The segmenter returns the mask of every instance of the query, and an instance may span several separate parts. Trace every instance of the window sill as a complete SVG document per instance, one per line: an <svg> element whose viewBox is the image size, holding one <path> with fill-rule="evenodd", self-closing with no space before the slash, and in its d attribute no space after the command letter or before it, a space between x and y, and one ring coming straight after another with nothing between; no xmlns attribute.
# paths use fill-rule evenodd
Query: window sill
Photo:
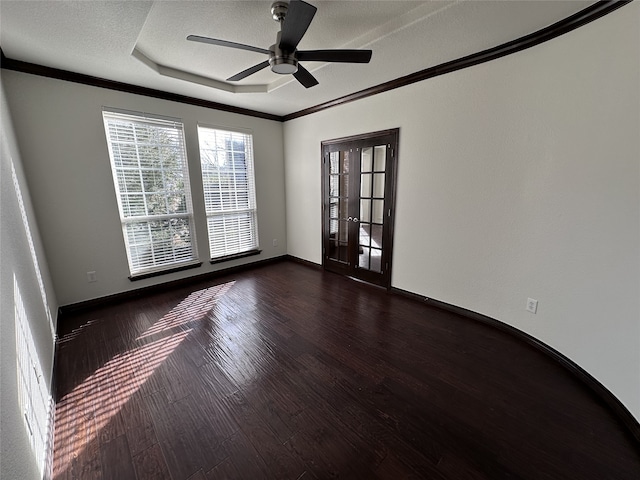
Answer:
<svg viewBox="0 0 640 480"><path fill-rule="evenodd" d="M132 275L128 277L130 281L135 281L153 277L167 274L200 267L204 263L200 262L196 262L161 270L143 273Z"/></svg>
<svg viewBox="0 0 640 480"><path fill-rule="evenodd" d="M263 250L257 249L230 255L215 258L210 260L210 264L215 264L246 257L260 254Z"/></svg>

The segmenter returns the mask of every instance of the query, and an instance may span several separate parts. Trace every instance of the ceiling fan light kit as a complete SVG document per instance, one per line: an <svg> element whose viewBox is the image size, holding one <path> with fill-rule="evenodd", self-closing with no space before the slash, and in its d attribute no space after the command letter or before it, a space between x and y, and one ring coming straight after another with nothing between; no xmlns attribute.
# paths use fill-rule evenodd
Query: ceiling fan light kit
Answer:
<svg viewBox="0 0 640 480"><path fill-rule="evenodd" d="M318 8L301 0L291 0L290 2L280 1L274 2L271 7L272 18L280 23L281 29L277 34L276 43L268 49L217 39L195 35L189 35L186 40L251 51L268 55L269 59L251 67L227 79L229 81L239 81L267 67L277 74L292 74L304 87L309 88L319 83L309 71L299 64L299 60L308 61L352 63L369 63L372 54L372 50L346 50L342 49L303 51L298 51L297 46L306 32Z"/></svg>
<svg viewBox="0 0 640 480"><path fill-rule="evenodd" d="M278 32L276 44L275 44L270 47L269 62L272 72L280 74L295 74L298 70L298 61L295 56L295 53L290 53L280 48L280 40L282 32Z"/></svg>

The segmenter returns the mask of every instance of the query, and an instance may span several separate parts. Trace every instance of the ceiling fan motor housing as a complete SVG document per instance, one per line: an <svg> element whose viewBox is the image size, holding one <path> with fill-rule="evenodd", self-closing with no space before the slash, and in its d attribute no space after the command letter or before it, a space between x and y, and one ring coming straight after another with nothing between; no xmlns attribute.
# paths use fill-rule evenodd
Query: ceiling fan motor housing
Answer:
<svg viewBox="0 0 640 480"><path fill-rule="evenodd" d="M272 71L279 74L292 74L297 72L298 68L298 61L295 56L295 50L292 52L288 52L279 48L280 42L281 32L278 31L276 43L270 47L269 63Z"/></svg>

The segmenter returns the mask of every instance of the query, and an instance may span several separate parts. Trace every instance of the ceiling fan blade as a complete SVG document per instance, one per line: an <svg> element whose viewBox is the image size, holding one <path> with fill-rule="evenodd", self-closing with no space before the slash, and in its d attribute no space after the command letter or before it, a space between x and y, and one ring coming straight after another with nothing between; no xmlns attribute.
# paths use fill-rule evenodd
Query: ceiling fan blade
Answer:
<svg viewBox="0 0 640 480"><path fill-rule="evenodd" d="M227 81L238 81L243 79L269 66L269 61L264 61L237 74L227 79Z"/></svg>
<svg viewBox="0 0 640 480"><path fill-rule="evenodd" d="M367 63L370 61L372 54L371 50L345 50L318 50L298 51L296 55L299 61L310 61L333 62L356 63Z"/></svg>
<svg viewBox="0 0 640 480"><path fill-rule="evenodd" d="M319 83L315 77L301 65L299 63L297 72L293 74L296 79L306 88L313 87Z"/></svg>
<svg viewBox="0 0 640 480"><path fill-rule="evenodd" d="M187 40L192 41L220 46L228 47L245 50L251 51L259 53L270 54L269 50L261 48L243 44L223 40L200 36L194 35L187 36Z"/></svg>
<svg viewBox="0 0 640 480"><path fill-rule="evenodd" d="M281 49L288 52L293 52L304 35L308 28L316 12L317 8L301 0L290 0L287 12L283 23L279 47Z"/></svg>

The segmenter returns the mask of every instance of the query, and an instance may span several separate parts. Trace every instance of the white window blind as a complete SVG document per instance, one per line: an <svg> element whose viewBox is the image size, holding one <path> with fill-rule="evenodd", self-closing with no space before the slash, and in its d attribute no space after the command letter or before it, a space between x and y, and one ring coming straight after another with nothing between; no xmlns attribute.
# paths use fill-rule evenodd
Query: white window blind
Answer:
<svg viewBox="0 0 640 480"><path fill-rule="evenodd" d="M214 259L258 249L258 240L253 157L252 134L222 130L199 126L198 130L205 205L211 258Z"/></svg>
<svg viewBox="0 0 640 480"><path fill-rule="evenodd" d="M193 226L193 213L186 156L183 126L179 120L152 117L142 114L131 114L104 110L103 115L128 260L132 276L168 269L195 261L197 257L195 246Z"/></svg>

